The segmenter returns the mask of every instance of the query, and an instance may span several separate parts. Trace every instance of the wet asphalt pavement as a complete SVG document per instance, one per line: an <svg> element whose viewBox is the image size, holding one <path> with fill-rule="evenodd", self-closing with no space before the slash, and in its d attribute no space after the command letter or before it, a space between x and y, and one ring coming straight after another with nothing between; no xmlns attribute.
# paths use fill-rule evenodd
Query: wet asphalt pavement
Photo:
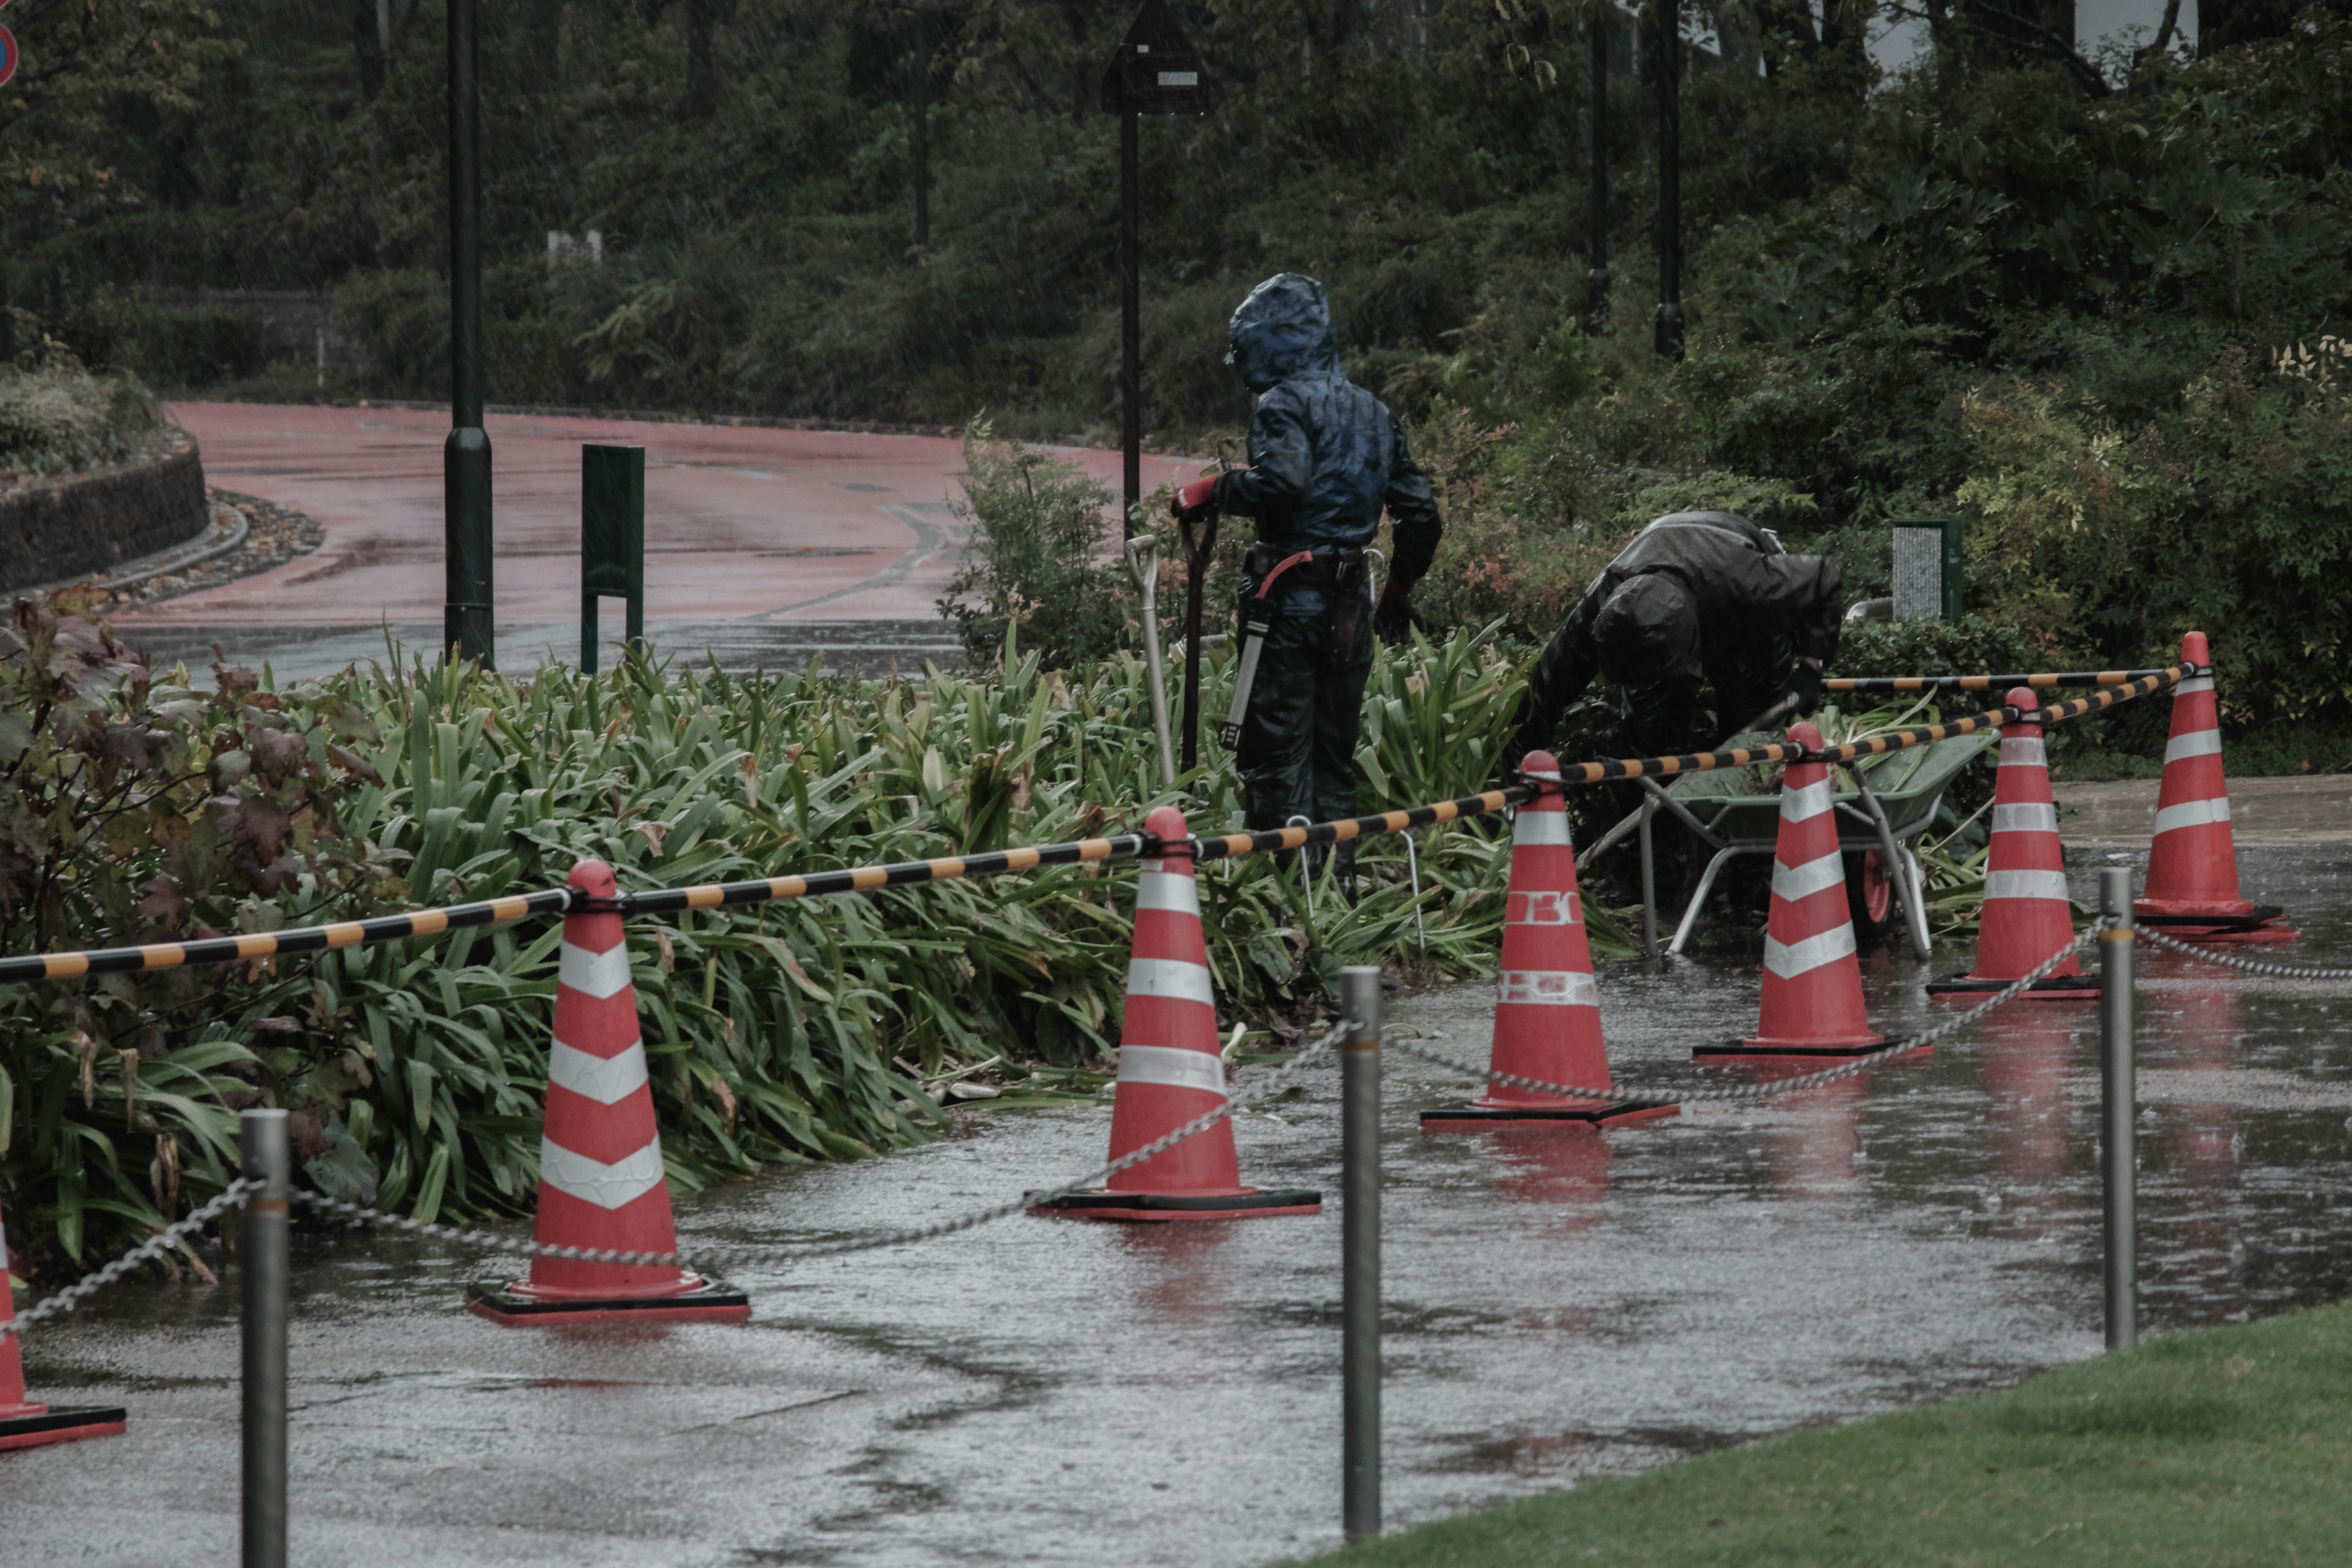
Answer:
<svg viewBox="0 0 2352 1568"><path fill-rule="evenodd" d="M751 1324L572 1333L499 1329L457 1309L465 1260L408 1237L307 1234L297 1238L293 1556L301 1564L1255 1564L1339 1542L1339 1209L1319 1217L1147 1230L1021 1218L918 1247L791 1268L737 1267L756 1304ZM1392 1058L1387 1119L1387 1503L1391 1525L1658 1463L1759 1436L2003 1384L2098 1351L2095 1006L2025 1003L1927 1056L1766 1109L1710 1110L1612 1133L1423 1137L1414 1118L1471 1080ZM2157 1333L2336 1300L2352 1275L2352 985L2238 978L2150 953L2141 998L2143 1321ZM224 1288L140 1282L29 1338L37 1395L128 1403L128 1436L0 1458L0 1557L10 1563L230 1563L236 1554L236 1345L233 1279ZM971 1136L856 1166L795 1167L680 1203L684 1242L803 1238L923 1221L1046 1184L1101 1160L1108 1113L1078 1109L972 1116ZM1686 1048L1753 1021L1755 960L1705 955L1654 976L1621 966L1601 977L1604 1019L1621 1079L1687 1074ZM2259 956L2352 963L2352 847L2246 851L2248 889L2290 908L2307 940ZM1240 1121L1244 1175L1265 1184L1338 1186L1336 1073L1319 1068L1303 1097ZM1489 993L1469 986L1395 1001L1390 1017L1482 1060ZM1874 1019L1891 1034L1937 1016L1907 954L1868 963ZM2105 851L2076 855L2078 896Z"/></svg>

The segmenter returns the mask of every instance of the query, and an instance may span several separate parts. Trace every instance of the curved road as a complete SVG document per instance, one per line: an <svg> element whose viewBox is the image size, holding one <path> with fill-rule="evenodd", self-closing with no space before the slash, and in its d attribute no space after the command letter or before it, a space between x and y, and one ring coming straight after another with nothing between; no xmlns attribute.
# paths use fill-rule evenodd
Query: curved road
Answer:
<svg viewBox="0 0 2352 1568"><path fill-rule="evenodd" d="M698 657L707 649L733 666L804 664L813 654L863 668L951 653L954 644L934 608L957 564L963 530L950 510L962 466L959 443L949 438L493 414L497 597L500 663L509 668L578 655L580 447L595 442L646 448L646 614L649 637L665 652ZM270 659L281 676L317 674L383 650L385 632L420 650L437 645L442 617L442 457L446 415L409 409L176 403L166 413L198 439L208 482L309 513L326 529L320 549L255 576L117 616L116 623L157 656L203 661L215 641L241 660ZM1196 471L1191 460L1147 458L1145 487ZM1115 488L1117 454L1076 449L1066 454ZM606 639L619 636L622 605L612 602L601 613Z"/></svg>

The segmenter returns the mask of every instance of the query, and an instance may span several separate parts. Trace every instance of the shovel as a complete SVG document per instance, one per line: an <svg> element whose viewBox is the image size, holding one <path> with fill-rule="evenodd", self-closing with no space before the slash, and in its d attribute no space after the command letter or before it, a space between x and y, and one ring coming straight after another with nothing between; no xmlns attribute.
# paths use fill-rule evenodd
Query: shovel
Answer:
<svg viewBox="0 0 2352 1568"><path fill-rule="evenodd" d="M1176 774L1174 750L1170 726L1156 595L1159 560L1155 537L1146 532L1129 539L1124 546L1128 563L1139 589L1151 710L1159 753L1162 789L1172 786Z"/></svg>

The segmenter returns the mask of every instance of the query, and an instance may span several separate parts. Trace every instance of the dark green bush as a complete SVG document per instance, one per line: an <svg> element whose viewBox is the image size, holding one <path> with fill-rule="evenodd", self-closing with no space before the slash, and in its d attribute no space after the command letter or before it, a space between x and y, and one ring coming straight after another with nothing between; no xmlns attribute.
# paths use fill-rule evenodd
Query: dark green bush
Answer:
<svg viewBox="0 0 2352 1568"><path fill-rule="evenodd" d="M1129 579L1124 564L1103 559L1113 535L1106 509L1114 505L1111 494L1082 468L1018 441L1000 442L983 419L966 428L964 498L953 502L956 517L969 525L965 563L951 580L939 608L954 624L969 655L981 665L995 661L1015 644L1055 669L1107 657L1128 640Z"/></svg>

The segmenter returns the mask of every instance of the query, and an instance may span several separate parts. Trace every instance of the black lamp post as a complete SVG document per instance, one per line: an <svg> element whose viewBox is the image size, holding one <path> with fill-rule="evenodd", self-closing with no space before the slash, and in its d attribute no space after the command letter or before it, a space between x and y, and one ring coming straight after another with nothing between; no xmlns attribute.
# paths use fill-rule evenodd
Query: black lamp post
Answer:
<svg viewBox="0 0 2352 1568"><path fill-rule="evenodd" d="M1678 85L1680 60L1678 0L1653 0L1656 47L1654 52L1658 91L1659 230L1660 300L1654 319L1654 348L1657 354L1679 360L1684 354L1684 317L1679 293L1681 261L1679 193L1679 113Z"/></svg>
<svg viewBox="0 0 2352 1568"><path fill-rule="evenodd" d="M1143 114L1202 114L1208 106L1208 91L1201 63L1164 0L1144 0L1101 80L1100 105L1105 111L1119 114L1121 124L1121 243L1122 321L1120 385L1123 418L1123 536L1133 534L1135 511L1140 501L1139 225L1139 116Z"/></svg>
<svg viewBox="0 0 2352 1568"><path fill-rule="evenodd" d="M1596 331L1605 321L1610 284L1608 252L1607 77L1608 73L1608 5L1596 8L1594 19L1589 26L1591 47L1591 217L1588 308Z"/></svg>
<svg viewBox="0 0 2352 1568"><path fill-rule="evenodd" d="M491 449L483 424L480 306L480 133L477 66L477 0L448 0L448 174L450 237L452 429L445 444L445 655L494 664Z"/></svg>

